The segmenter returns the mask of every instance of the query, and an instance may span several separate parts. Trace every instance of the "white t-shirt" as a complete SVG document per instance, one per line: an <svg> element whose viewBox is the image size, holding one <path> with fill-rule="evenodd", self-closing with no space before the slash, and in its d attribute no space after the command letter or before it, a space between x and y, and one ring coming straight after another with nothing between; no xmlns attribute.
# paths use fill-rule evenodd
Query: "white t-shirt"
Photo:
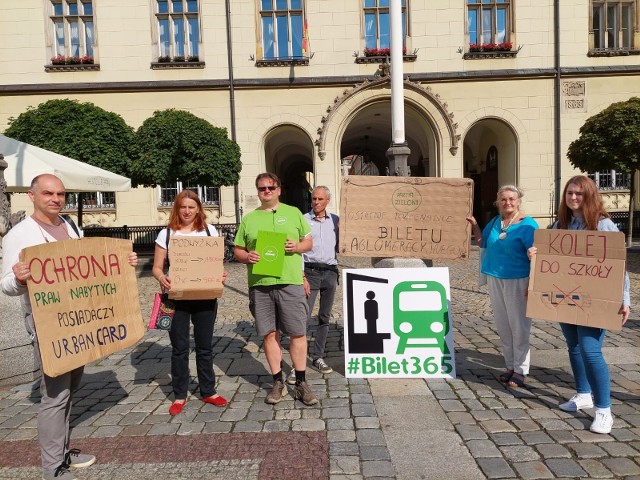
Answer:
<svg viewBox="0 0 640 480"><path fill-rule="evenodd" d="M161 247L161 248L166 249L167 243L167 228L163 228L158 235L155 243ZM170 236L207 236L206 230L196 231L188 233L183 233L179 231L175 231L171 230ZM206 225L210 233L210 236L217 237L219 236L217 229L212 225Z"/></svg>

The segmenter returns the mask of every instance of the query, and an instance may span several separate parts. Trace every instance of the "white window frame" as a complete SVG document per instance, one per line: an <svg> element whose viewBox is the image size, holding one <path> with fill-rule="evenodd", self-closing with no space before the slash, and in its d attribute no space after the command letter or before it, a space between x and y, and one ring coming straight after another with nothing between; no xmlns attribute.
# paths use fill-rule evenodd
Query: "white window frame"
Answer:
<svg viewBox="0 0 640 480"><path fill-rule="evenodd" d="M116 209L116 197L115 192L85 192L83 195L83 209L92 209L103 208ZM65 209L74 210L78 208L78 192L69 192L66 194L65 205Z"/></svg>
<svg viewBox="0 0 640 480"><path fill-rule="evenodd" d="M622 173L613 169L587 174L596 184L599 190L629 190L631 181L630 174ZM601 185L601 181L606 184Z"/></svg>
<svg viewBox="0 0 640 480"><path fill-rule="evenodd" d="M196 193L204 206L220 206L220 187L199 186L201 185L194 186L190 185L190 182L186 182L178 181L178 182L166 184L157 187L158 197L158 202L159 206L167 207L173 205L175 196L184 189L189 189Z"/></svg>
<svg viewBox="0 0 640 480"><path fill-rule="evenodd" d="M74 57L81 58L87 56L95 58L96 34L95 9L95 0L49 0L51 25L52 29L52 57ZM73 33L73 24L77 25L77 35ZM85 12L87 4L91 6L90 12ZM76 10L72 15L72 9Z"/></svg>
<svg viewBox="0 0 640 480"><path fill-rule="evenodd" d="M202 32L200 21L200 0L153 0L154 4L156 20L156 38L158 49L158 57L169 57L173 59L180 57L186 61L201 60ZM190 39L195 34L198 39ZM192 10L195 3L195 11ZM180 25L181 30L176 28Z"/></svg>
<svg viewBox="0 0 640 480"><path fill-rule="evenodd" d="M614 1L604 0L592 0L590 3L590 33L592 37L592 48L596 50L632 50L636 48L634 45L634 36L637 31L639 19L638 4L637 0L618 0ZM625 14L626 9L626 23L622 24ZM609 34L610 27L614 31L612 35ZM599 10L599 15L596 15L596 10ZM599 21L597 27L595 24L598 19Z"/></svg>
<svg viewBox="0 0 640 480"><path fill-rule="evenodd" d="M469 44L488 44L513 43L513 28L514 8L512 0L475 0L473 1L467 0L467 14L466 21L468 41ZM498 12L503 9L506 10L505 17L504 33L501 35L498 29ZM477 37L474 41L471 36L472 27L470 23L470 11L476 11L476 24L475 28ZM487 12L490 16L490 31L485 33L484 25Z"/></svg>
<svg viewBox="0 0 640 480"><path fill-rule="evenodd" d="M308 58L309 54L305 49L304 42L306 34L305 27L305 0L258 0L260 22L259 27L261 43L260 44L262 60L268 61L297 60ZM280 30L275 26L282 25L282 21L286 23L287 33L286 46L282 45L283 41L279 34ZM299 21L300 35L296 42L294 32L297 20ZM272 44L273 54L268 55L267 51L272 49L267 46L267 42ZM265 32L269 27L272 32Z"/></svg>
<svg viewBox="0 0 640 480"><path fill-rule="evenodd" d="M363 0L362 22L363 28L362 34L364 41L364 48L369 49L383 49L390 48L390 9L389 4L391 0ZM402 0L402 5L401 9L402 15L403 37L403 49L406 48L406 41L409 34L409 0ZM383 32L388 41L381 44L381 36L380 15L386 15L388 19L388 31ZM375 24L375 45L371 42L368 43L367 24L371 19Z"/></svg>

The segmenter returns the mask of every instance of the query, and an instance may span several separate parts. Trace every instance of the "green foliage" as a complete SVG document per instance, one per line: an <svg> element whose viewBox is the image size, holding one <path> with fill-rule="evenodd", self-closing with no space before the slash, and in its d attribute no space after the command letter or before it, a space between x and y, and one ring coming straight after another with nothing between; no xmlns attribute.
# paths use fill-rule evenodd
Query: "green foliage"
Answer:
<svg viewBox="0 0 640 480"><path fill-rule="evenodd" d="M633 97L626 101L614 103L601 112L589 118L581 128L579 138L570 144L568 152L568 158L573 166L583 171L590 172L612 169L622 172L633 173L640 168L640 98Z"/></svg>
<svg viewBox="0 0 640 480"><path fill-rule="evenodd" d="M185 111L169 109L162 111L157 111L143 123L136 133L137 145L141 155L131 164L132 179L134 183L152 186L178 181L188 181L193 185L197 184L218 187L238 184L241 166L240 149L237 143L229 139L226 129L215 127L205 120Z"/></svg>
<svg viewBox="0 0 640 480"><path fill-rule="evenodd" d="M134 154L134 130L126 124L121 116L103 109L91 103L80 103L74 99L49 100L35 108L31 107L17 117L9 119L9 128L4 132L6 136L64 155L120 175L129 176L129 165Z"/></svg>

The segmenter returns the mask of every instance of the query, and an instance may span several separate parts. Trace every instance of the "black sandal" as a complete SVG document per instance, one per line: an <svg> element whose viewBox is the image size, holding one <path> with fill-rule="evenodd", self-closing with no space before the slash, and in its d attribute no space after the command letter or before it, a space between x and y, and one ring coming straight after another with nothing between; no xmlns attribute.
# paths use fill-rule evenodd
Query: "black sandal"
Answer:
<svg viewBox="0 0 640 480"><path fill-rule="evenodd" d="M499 380L503 383L508 383L511 379L514 373L514 371L510 370L508 370L499 375Z"/></svg>
<svg viewBox="0 0 640 480"><path fill-rule="evenodd" d="M525 386L525 376L520 374L514 373L511 377L508 382L508 386L513 387L517 387L521 388Z"/></svg>

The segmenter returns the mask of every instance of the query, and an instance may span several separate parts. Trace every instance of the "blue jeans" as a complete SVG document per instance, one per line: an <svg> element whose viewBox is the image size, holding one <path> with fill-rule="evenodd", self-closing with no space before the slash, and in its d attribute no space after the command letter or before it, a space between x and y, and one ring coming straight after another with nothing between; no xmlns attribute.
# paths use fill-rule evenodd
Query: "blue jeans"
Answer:
<svg viewBox="0 0 640 480"><path fill-rule="evenodd" d="M578 393L593 393L595 408L607 408L611 406L610 395L610 379L608 367L602 353L602 346L606 330L597 328L561 323L561 328L568 347L569 357Z"/></svg>

